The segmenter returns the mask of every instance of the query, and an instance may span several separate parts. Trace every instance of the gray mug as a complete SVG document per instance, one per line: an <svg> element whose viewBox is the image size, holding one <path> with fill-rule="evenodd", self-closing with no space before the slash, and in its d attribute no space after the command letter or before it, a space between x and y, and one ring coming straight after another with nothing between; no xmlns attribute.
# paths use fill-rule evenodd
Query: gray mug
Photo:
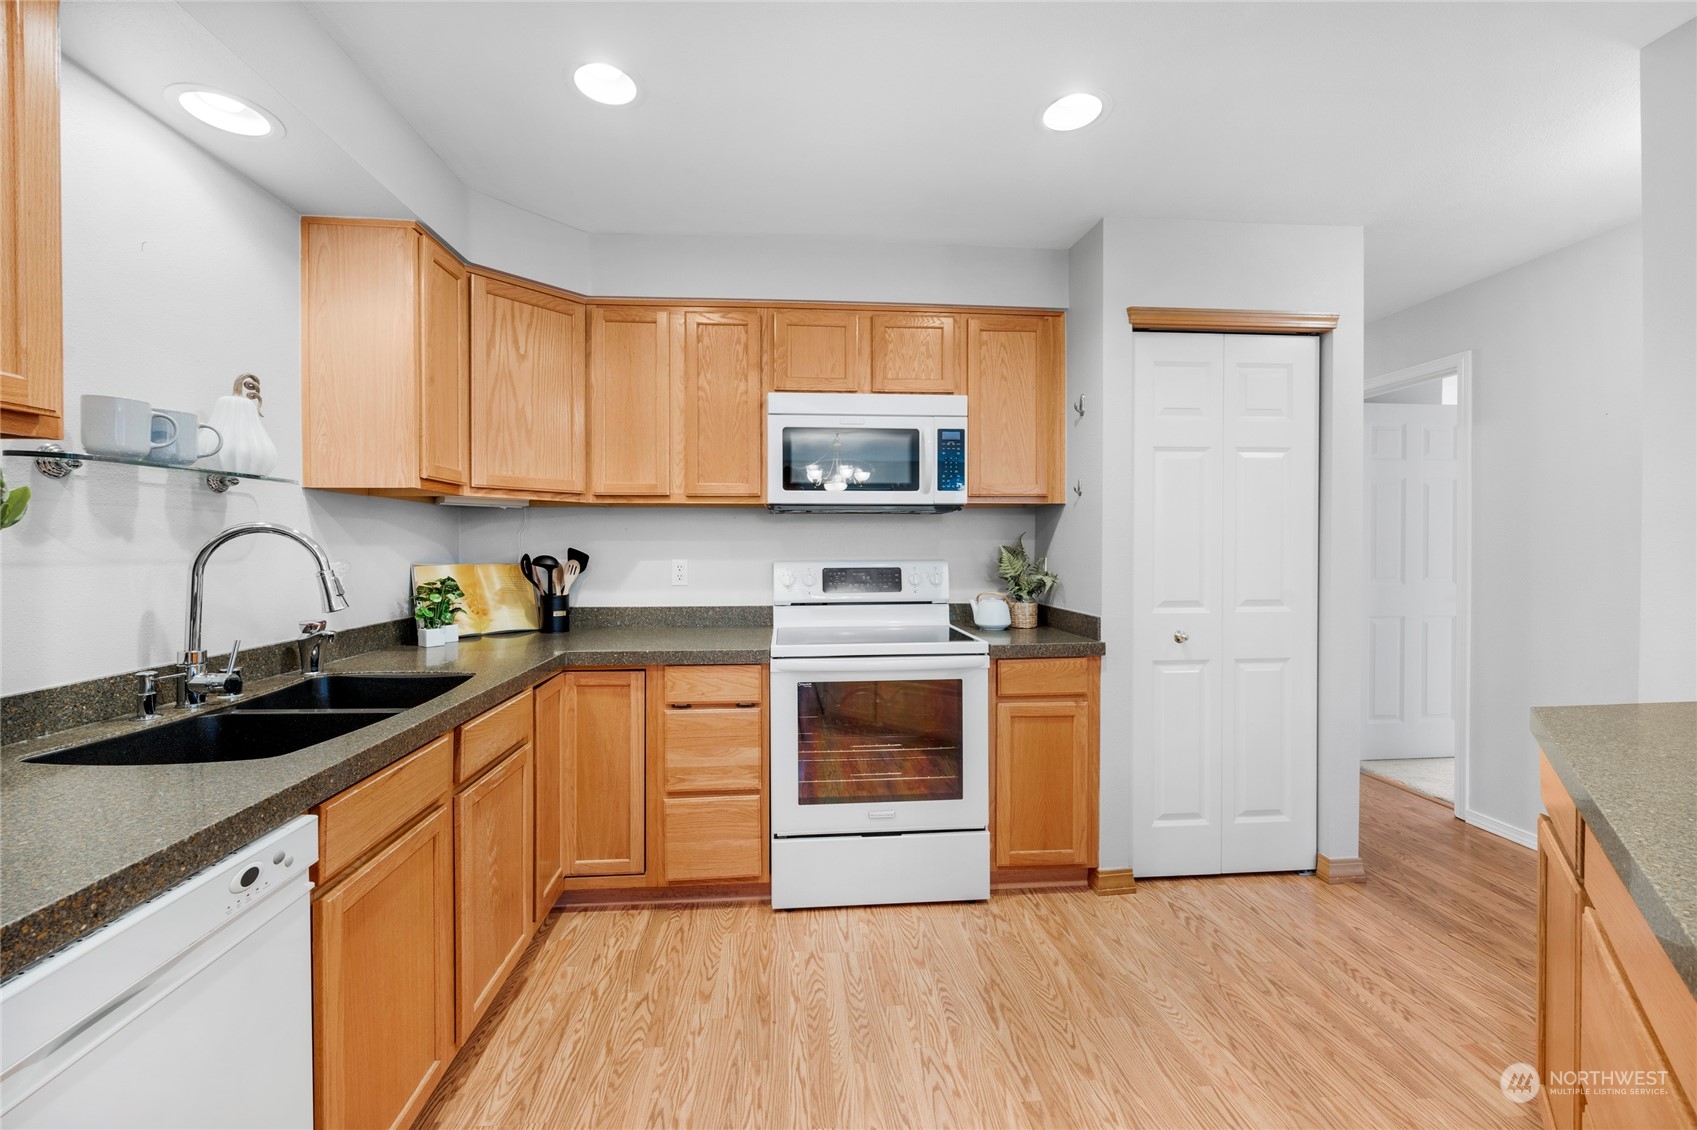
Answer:
<svg viewBox="0 0 1697 1130"><path fill-rule="evenodd" d="M222 438L218 430L203 422L193 412L159 409L154 412L152 424L152 438L155 443L164 440L162 422L168 420L175 425L173 438L153 448L147 456L147 460L175 466L189 466L198 459L216 454L222 449ZM202 444L201 431L210 432L214 439L209 450Z"/></svg>

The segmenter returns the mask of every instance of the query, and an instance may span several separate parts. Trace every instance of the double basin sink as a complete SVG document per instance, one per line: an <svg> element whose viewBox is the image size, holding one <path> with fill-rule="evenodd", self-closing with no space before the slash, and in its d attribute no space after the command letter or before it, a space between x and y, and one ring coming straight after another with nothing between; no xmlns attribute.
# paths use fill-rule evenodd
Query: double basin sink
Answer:
<svg viewBox="0 0 1697 1130"><path fill-rule="evenodd" d="M248 699L239 699L229 707L79 746L24 758L28 762L67 765L159 765L243 761L282 756L353 732L436 698L473 676L468 673L447 674L321 675Z"/></svg>

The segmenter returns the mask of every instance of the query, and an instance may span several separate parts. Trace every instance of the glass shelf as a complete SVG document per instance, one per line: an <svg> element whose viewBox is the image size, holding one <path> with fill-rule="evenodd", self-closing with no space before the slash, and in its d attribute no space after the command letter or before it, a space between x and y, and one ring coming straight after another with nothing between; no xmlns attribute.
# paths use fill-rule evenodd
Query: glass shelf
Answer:
<svg viewBox="0 0 1697 1130"><path fill-rule="evenodd" d="M296 480L248 473L233 472L201 466L172 465L141 458L83 453L62 450L57 444L47 444L34 449L20 448L6 448L0 451L4 456L30 458L42 474L55 479L63 479L87 462L152 468L172 472L186 472L204 477L208 487L216 493L223 493L242 480L300 485Z"/></svg>

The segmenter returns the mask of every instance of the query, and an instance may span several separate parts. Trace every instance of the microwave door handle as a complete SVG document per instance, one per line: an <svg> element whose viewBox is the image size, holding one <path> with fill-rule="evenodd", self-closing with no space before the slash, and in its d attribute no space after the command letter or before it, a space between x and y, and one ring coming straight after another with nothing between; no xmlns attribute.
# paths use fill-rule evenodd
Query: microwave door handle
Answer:
<svg viewBox="0 0 1697 1130"><path fill-rule="evenodd" d="M933 481L937 452L936 429L934 425L928 425L920 428L921 451L918 483L921 496L925 499L932 499L934 494Z"/></svg>

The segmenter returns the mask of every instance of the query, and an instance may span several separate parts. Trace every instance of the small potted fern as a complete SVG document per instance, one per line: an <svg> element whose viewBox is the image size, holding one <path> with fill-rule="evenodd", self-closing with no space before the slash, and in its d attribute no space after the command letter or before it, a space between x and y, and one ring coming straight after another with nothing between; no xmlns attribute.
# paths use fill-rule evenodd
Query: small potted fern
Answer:
<svg viewBox="0 0 1697 1130"><path fill-rule="evenodd" d="M1037 600L1051 590L1059 581L1058 576L1048 568L1048 558L1032 558L1023 545L1023 533L1013 544L999 547L996 570L1006 586L1010 606L1011 626L1017 628L1033 628L1037 626Z"/></svg>
<svg viewBox="0 0 1697 1130"><path fill-rule="evenodd" d="M460 600L465 594L452 575L437 580L425 581L416 586L413 600L418 631L418 645L427 648L458 642L458 628L454 621L455 614L466 610Z"/></svg>

